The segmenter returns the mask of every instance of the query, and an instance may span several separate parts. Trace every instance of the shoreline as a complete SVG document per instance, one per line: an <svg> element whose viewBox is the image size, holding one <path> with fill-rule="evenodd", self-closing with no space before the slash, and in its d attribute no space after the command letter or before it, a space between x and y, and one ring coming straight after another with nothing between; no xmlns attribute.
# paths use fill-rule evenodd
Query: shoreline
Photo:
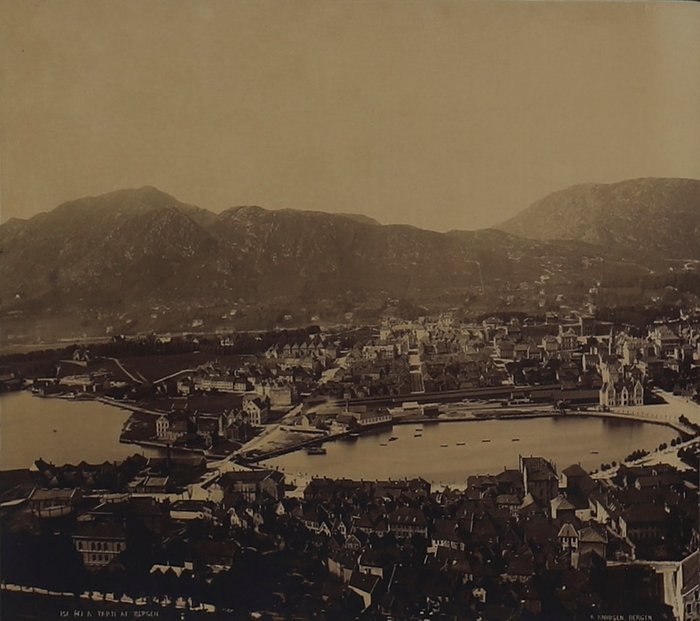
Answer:
<svg viewBox="0 0 700 621"><path fill-rule="evenodd" d="M568 417L585 417L612 418L661 425L670 427L683 434L692 435L692 431L685 427L679 421L658 419L645 416L640 413L631 413L612 410L607 411L593 410L573 410L562 412L554 410L550 411L524 411L520 410L506 411L499 411L473 415L467 415L428 417L421 415L411 415L394 418L390 425L414 424L431 424L447 422L467 422L483 420L496 420L531 419L547 417L555 418ZM140 413L152 416L160 416L167 411L151 410L132 403L122 401L101 395L95 395L88 393L82 393L77 397L70 397L63 394L40 395L32 392L32 396L48 399L59 399L73 401L95 401L134 413ZM354 433L362 434L369 431L360 428L333 436L326 436L326 440L335 438ZM638 407L642 408L649 407L649 403ZM21 391L9 391L8 394L16 393Z"/></svg>
<svg viewBox="0 0 700 621"><path fill-rule="evenodd" d="M120 436L119 443L129 445L141 446L145 448L151 448L165 451L170 450L174 452L179 452L197 454L210 461L219 461L227 458L231 455L230 453L222 454L211 453L204 449L170 445L153 440L136 440L122 439Z"/></svg>
<svg viewBox="0 0 700 621"><path fill-rule="evenodd" d="M693 435L690 431L682 426L679 422L675 421L655 419L635 414L628 414L623 412L607 411L593 411L559 412L537 412L493 414L488 414L476 416L452 416L448 418L439 418L429 419L419 417L403 418L396 420L391 424L416 424L421 423L426 424L458 422L476 422L486 420L513 420L547 418L607 418L660 425L673 428L680 433L687 435Z"/></svg>
<svg viewBox="0 0 700 621"><path fill-rule="evenodd" d="M57 393L44 395L34 392L28 387L17 390L0 392L0 397L4 394L12 394L25 391L30 393L34 397L42 399L55 399L72 402L97 402L131 412L136 412L155 416L159 416L168 412L155 410L150 410L129 402L122 401L101 395L89 393L78 393L78 396L69 396L74 393Z"/></svg>
<svg viewBox="0 0 700 621"><path fill-rule="evenodd" d="M98 396L93 399L94 400L104 404L109 405L134 413L140 413L155 416L160 416L166 413L165 411L149 410L137 405L103 396Z"/></svg>
<svg viewBox="0 0 700 621"><path fill-rule="evenodd" d="M324 435L249 456L244 455L245 445L238 450L227 453L212 454L201 448L178 447L170 446L173 451L200 455L209 461L227 459L245 464L254 464L328 442L342 440L354 434L361 436L372 434L395 425L430 425L442 423L460 423L493 420L523 420L543 418L561 419L566 418L595 418L627 421L660 425L673 429L686 440L694 436L693 431L678 421L654 417L653 413L616 411L601 411L593 410L560 412L555 410L524 411L515 409L510 411L499 410L482 413L471 413L467 415L443 416L433 418L422 415L410 415L394 419L376 426L354 429L338 434ZM68 398L63 395L38 395L32 392L32 396L43 398L56 398L79 402L94 401L136 414L152 416L160 416L162 412L149 410L132 403L128 403L103 396L87 394L81 398ZM124 439L120 436L119 443L167 451L169 445L150 439L138 440Z"/></svg>
<svg viewBox="0 0 700 621"><path fill-rule="evenodd" d="M641 416L615 412L605 412L587 411L585 412L530 412L519 414L514 413L492 414L480 416L455 416L447 418L427 418L423 416L402 417L378 426L366 429L356 429L339 434L329 435L285 447L277 448L266 453L249 458L239 458L246 463L256 463L298 451L317 444L321 445L327 442L341 440L355 434L359 436L369 435L385 428L389 428L395 425L404 425L477 422L491 420L520 420L546 418L598 418L619 420L660 425L673 429L684 436L693 437L691 433L676 421L653 419Z"/></svg>

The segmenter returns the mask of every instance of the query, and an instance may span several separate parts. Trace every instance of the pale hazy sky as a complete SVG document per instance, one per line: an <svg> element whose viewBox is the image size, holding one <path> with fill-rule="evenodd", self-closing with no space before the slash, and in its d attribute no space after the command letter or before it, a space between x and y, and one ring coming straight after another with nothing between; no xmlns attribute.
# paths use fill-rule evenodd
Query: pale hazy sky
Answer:
<svg viewBox="0 0 700 621"><path fill-rule="evenodd" d="M241 204L364 213L386 223L401 222L438 230L478 228L498 223L549 192L580 182L609 182L640 176L700 177L700 4L570 3L432 1L143 1L0 0L0 47L2 51L0 189L2 219L30 216L70 199L127 187L153 185L185 201L215 210Z"/></svg>

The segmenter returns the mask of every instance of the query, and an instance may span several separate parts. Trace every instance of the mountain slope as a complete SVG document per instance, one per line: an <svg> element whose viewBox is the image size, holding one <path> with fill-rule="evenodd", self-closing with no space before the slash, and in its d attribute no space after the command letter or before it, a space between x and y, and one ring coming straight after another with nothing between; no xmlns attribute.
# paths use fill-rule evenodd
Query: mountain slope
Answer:
<svg viewBox="0 0 700 621"><path fill-rule="evenodd" d="M536 202L522 212L498 227L502 230L521 237L544 240L561 239L582 241L606 247L613 247L629 255L643 253L658 257L700 259L700 180L685 179L642 178L611 184L590 184L575 186L554 193Z"/></svg>
<svg viewBox="0 0 700 621"><path fill-rule="evenodd" d="M382 226L334 214L288 210L270 211L257 207L241 207L222 212L216 224L215 232L227 256L239 258L243 272L255 280L257 288L285 294L333 295L346 291L364 292L384 290L394 295L411 295L445 288L446 284L456 286L467 286L474 281L475 271L467 250L459 241L448 239L441 234L405 226Z"/></svg>
<svg viewBox="0 0 700 621"><path fill-rule="evenodd" d="M247 314L251 328L263 314L269 323L284 315L342 317L347 310L359 308L379 310L401 299L435 308L467 303L489 308L514 307L542 308L564 295L564 304L582 305L592 287L626 288L628 298L638 288L647 289L649 300L670 283L676 288L664 295L671 299L694 287L696 274L673 272L659 257L688 257L697 244L693 231L696 182L662 183L647 182L612 188L620 212L610 216L610 188L597 186L575 187L546 199L526 210L527 218L517 218L505 226L530 238L524 238L503 230L435 232L404 225L382 225L369 218L312 211L268 210L254 206L235 207L218 214L186 204L150 186L79 199L27 220L12 220L0 225L0 308L6 333L30 330L44 338L83 329L104 335L106 325L130 329L185 329L195 318L206 317L209 325L229 326L219 319ZM685 223L682 233L651 197L663 197L676 220ZM654 239L657 252L637 252L638 244ZM571 205L585 207L583 217ZM637 214L638 221L629 223L630 214ZM596 213L606 226L597 226Z"/></svg>
<svg viewBox="0 0 700 621"><path fill-rule="evenodd" d="M0 305L6 303L8 296L32 299L57 291L62 295L93 295L101 293L112 297L111 292L133 289L133 293L147 292L163 283L179 266L188 264L193 257L209 256L217 241L187 214L194 209L153 188L142 188L138 190L126 190L64 203L51 212L40 214L29 220L8 222L0 227L0 280L3 284Z"/></svg>
<svg viewBox="0 0 700 621"><path fill-rule="evenodd" d="M107 307L118 300L141 300L145 306L156 302L198 305L223 302L244 297L266 303L274 299L326 298L344 294L359 295L382 292L386 295L412 296L468 287L476 282L476 269L469 252L459 240L407 226L384 227L368 219L323 213L286 210L270 211L257 207L235 207L217 215L182 203L168 195L149 187L75 200L25 221L14 220L0 226L0 309L16 308L74 302L77 307L88 299L92 305Z"/></svg>

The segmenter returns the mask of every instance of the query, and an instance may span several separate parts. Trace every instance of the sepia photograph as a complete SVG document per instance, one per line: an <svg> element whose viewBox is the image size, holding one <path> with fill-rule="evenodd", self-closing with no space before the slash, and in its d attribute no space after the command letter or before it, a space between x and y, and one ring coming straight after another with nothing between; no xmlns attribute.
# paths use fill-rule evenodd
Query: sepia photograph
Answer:
<svg viewBox="0 0 700 621"><path fill-rule="evenodd" d="M700 3L676 1L472 0L0 0L0 620L5 621L114 620L213 621L700 621Z"/></svg>

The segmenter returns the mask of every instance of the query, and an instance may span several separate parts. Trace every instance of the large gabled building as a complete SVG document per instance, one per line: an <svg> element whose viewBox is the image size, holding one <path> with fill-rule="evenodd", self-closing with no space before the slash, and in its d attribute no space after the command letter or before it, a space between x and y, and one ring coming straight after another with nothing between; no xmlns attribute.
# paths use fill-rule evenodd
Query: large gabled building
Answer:
<svg viewBox="0 0 700 621"><path fill-rule="evenodd" d="M253 470L249 471L237 471L225 473L218 479L217 483L223 494L223 506L233 506L239 498L249 502L257 502L268 499L278 500L284 497L284 474L276 470Z"/></svg>
<svg viewBox="0 0 700 621"><path fill-rule="evenodd" d="M80 523L72 538L73 544L80 555L86 568L90 570L98 570L109 565L123 552L127 549L127 538L125 529L121 524L113 522L103 522L91 523Z"/></svg>
<svg viewBox="0 0 700 621"><path fill-rule="evenodd" d="M530 494L540 504L546 506L558 495L559 478L553 464L541 457L527 457L519 456L519 468L522 475L525 491Z"/></svg>
<svg viewBox="0 0 700 621"><path fill-rule="evenodd" d="M599 404L604 407L634 407L644 405L644 388L639 380L633 380L627 379L617 382L608 381L603 384L599 392Z"/></svg>

